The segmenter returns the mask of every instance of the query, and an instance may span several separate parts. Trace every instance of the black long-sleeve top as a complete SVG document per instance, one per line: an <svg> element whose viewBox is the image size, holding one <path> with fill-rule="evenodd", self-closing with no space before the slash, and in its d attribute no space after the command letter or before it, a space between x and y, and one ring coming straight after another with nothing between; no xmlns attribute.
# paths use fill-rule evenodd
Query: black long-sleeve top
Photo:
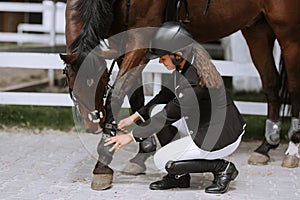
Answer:
<svg viewBox="0 0 300 200"><path fill-rule="evenodd" d="M197 74L197 70L190 64L187 62L181 72L175 70L172 74L171 79L153 99L138 111L139 115L146 120L145 125L144 126L136 127L132 132L135 139L139 141L150 136L155 133L159 132L163 127L167 126L184 117L189 130L188 130L196 145L203 150L212 151L220 149L236 141L243 132L244 126L245 124L238 110L224 86L218 89L209 89L206 87L201 87L199 84L199 78ZM152 108L158 104L166 104L163 110L151 117L149 115Z"/></svg>

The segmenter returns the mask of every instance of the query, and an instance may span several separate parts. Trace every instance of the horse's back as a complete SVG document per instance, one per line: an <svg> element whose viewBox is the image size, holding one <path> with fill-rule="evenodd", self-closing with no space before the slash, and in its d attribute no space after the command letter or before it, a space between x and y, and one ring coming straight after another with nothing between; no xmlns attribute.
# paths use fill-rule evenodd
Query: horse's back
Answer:
<svg viewBox="0 0 300 200"><path fill-rule="evenodd" d="M190 22L187 26L199 42L204 42L217 39L224 37L241 29L253 23L257 17L262 12L261 1L255 0L250 0L236 1L230 0L214 1L210 1L209 7L207 4L207 0L189 0L190 16Z"/></svg>

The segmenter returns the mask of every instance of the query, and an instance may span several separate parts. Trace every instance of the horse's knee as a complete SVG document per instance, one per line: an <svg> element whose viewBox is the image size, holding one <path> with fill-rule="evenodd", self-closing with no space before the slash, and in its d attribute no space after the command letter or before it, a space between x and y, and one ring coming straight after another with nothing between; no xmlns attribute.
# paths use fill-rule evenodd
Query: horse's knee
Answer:
<svg viewBox="0 0 300 200"><path fill-rule="evenodd" d="M268 101L272 101L276 102L277 100L279 103L279 96L278 94L279 88L278 86L274 84L266 86L266 84L262 86L264 87L262 88L265 95Z"/></svg>

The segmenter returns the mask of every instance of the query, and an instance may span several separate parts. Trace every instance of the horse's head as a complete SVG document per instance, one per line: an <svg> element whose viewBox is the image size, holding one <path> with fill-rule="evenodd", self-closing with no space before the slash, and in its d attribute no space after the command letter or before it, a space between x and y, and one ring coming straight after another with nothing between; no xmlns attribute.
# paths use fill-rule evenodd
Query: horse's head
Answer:
<svg viewBox="0 0 300 200"><path fill-rule="evenodd" d="M78 62L78 56L76 53L70 54L60 54L61 59L63 60L65 64L64 73L67 78L67 83L69 88L70 96L74 103L74 108L75 112L74 115L75 120L83 121L85 126L86 132L93 133L98 133L102 131L101 125L103 124L105 116L104 103L104 98L109 79L105 60L93 52L89 53L82 62Z"/></svg>

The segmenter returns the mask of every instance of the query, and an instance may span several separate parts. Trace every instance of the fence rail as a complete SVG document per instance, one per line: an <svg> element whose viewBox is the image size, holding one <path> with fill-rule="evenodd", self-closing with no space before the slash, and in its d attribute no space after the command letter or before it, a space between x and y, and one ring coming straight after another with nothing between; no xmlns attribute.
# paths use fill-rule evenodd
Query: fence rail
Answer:
<svg viewBox="0 0 300 200"><path fill-rule="evenodd" d="M33 31L40 32L44 32L43 34L37 34L18 32L19 33L11 32L0 32L0 42L14 42L21 43L25 42L42 43L47 43L52 46L56 44L65 44L65 35L56 35L57 31L56 30L57 24L56 24L58 20L65 20L63 19L56 19L58 9L57 8L58 3L55 3L51 1L45 1L42 3L35 3L13 2L0 2L0 12L11 12L34 13L44 13L49 12L47 19L43 19L49 26L46 32L44 24L33 24L38 28ZM59 9L60 12L63 9ZM23 25L29 25L27 24L23 24Z"/></svg>
<svg viewBox="0 0 300 200"><path fill-rule="evenodd" d="M46 69L61 70L64 68L63 63L58 54L48 53L28 53L6 52L0 52L0 68ZM48 93L26 92L0 92L0 104L7 105L26 105L49 106L72 106L73 104L68 93ZM213 61L222 76L248 76L257 77L258 74L252 63L240 63L228 61L214 60ZM267 103L252 102L234 101L242 114L263 115L267 114ZM170 72L159 64L154 60L149 63L144 70L143 73L154 73L154 80L156 88L154 86L154 94L159 90L157 81L161 81L161 75ZM128 108L129 106L128 99L126 98L122 106ZM146 96L146 102L150 100L153 96ZM109 67L111 62L112 61L107 60Z"/></svg>
<svg viewBox="0 0 300 200"><path fill-rule="evenodd" d="M0 2L0 9L1 11L10 12L26 12L39 13L46 9L50 9L52 8L51 4L50 6L46 6L40 3L27 3L21 2L23 3L13 2Z"/></svg>

